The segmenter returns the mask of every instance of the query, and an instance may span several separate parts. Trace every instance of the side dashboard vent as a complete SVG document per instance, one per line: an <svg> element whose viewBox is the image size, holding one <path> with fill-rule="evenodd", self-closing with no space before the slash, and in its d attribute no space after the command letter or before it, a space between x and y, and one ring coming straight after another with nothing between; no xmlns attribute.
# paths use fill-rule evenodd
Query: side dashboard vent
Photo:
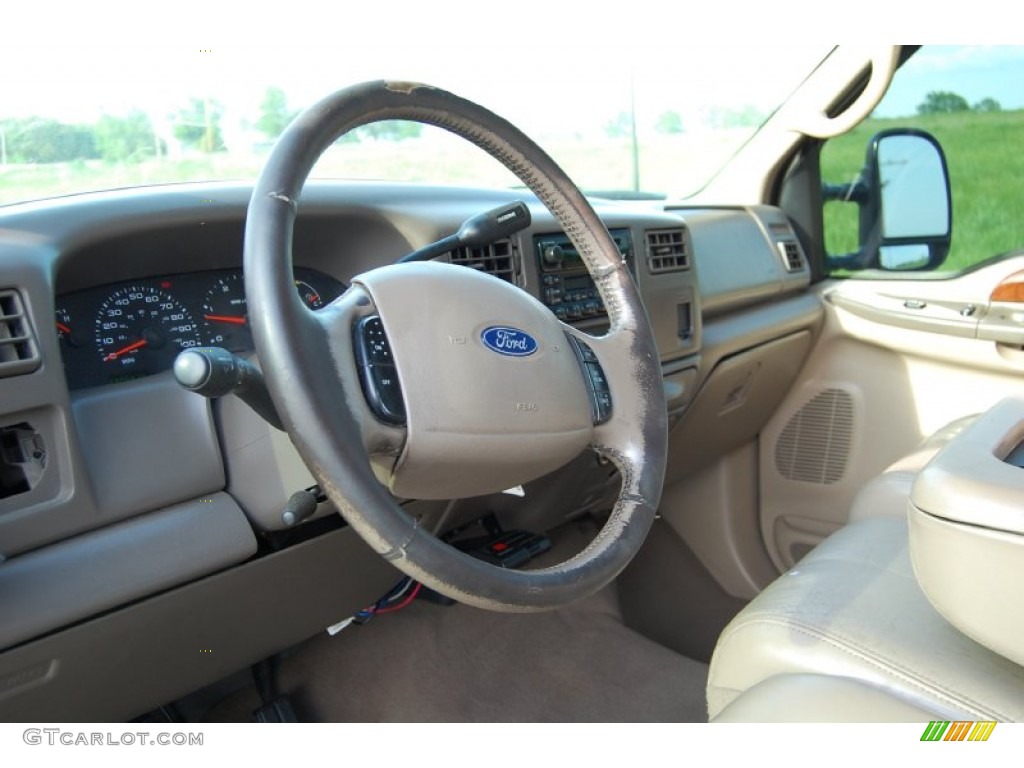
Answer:
<svg viewBox="0 0 1024 768"><path fill-rule="evenodd" d="M788 272L798 272L804 270L804 262L801 249L797 240L785 240L777 242L778 248L784 264Z"/></svg>
<svg viewBox="0 0 1024 768"><path fill-rule="evenodd" d="M14 289L0 289L0 378L27 373L36 369L40 364L41 360L37 344L32 332L20 295Z"/></svg>
<svg viewBox="0 0 1024 768"><path fill-rule="evenodd" d="M460 247L450 252L450 263L463 266L485 272L515 285L519 285L516 253L510 239L504 239L479 247Z"/></svg>
<svg viewBox="0 0 1024 768"><path fill-rule="evenodd" d="M840 481L845 473L853 436L854 402L850 393L842 389L830 388L818 393L794 414L781 432L775 447L775 464L779 474L790 480L825 485Z"/></svg>
<svg viewBox="0 0 1024 768"><path fill-rule="evenodd" d="M681 229L648 231L646 236L648 271L653 274L684 270L689 267L689 250L685 232Z"/></svg>

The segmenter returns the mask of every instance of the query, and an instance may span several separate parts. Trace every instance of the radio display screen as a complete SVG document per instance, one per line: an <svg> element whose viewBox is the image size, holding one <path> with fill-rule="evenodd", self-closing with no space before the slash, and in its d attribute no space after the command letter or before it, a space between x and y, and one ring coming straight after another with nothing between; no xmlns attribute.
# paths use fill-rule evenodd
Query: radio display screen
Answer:
<svg viewBox="0 0 1024 768"><path fill-rule="evenodd" d="M594 283L588 274L569 276L563 277L563 290L565 293L579 291L588 291L594 289Z"/></svg>

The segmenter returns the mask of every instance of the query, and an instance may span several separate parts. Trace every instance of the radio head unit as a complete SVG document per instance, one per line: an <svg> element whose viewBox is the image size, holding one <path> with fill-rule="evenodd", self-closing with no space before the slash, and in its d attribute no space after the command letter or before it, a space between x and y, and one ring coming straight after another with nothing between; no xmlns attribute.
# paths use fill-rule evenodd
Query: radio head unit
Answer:
<svg viewBox="0 0 1024 768"><path fill-rule="evenodd" d="M607 313L602 300L580 254L565 233L534 236L534 245L541 285L541 300L560 320L569 321L606 317ZM609 233L631 272L634 264L631 232L627 229L612 229Z"/></svg>

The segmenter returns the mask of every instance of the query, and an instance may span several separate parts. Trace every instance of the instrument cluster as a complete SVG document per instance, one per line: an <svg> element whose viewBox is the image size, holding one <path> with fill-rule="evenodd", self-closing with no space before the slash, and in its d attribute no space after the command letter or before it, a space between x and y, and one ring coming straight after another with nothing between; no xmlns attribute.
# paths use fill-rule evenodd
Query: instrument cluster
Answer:
<svg viewBox="0 0 1024 768"><path fill-rule="evenodd" d="M242 270L232 269L148 278L92 288L60 296L56 303L56 325L68 387L74 389L112 384L144 377L170 369L180 350L198 346L220 346L237 353L251 352L254 348L249 325ZM318 271L299 267L294 270L296 289L305 304L315 310L327 305L346 289L342 283Z"/></svg>

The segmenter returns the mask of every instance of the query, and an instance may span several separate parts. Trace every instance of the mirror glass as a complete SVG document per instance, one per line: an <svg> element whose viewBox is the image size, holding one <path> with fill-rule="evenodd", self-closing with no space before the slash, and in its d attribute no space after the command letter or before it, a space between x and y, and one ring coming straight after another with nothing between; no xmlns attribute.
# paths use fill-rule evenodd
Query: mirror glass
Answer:
<svg viewBox="0 0 1024 768"><path fill-rule="evenodd" d="M911 244L907 245L884 245L879 248L879 264L883 269L892 270L904 270L919 269L924 267L930 262L930 247L926 244Z"/></svg>
<svg viewBox="0 0 1024 768"><path fill-rule="evenodd" d="M877 150L878 177L881 189L882 215L882 234L884 239L902 238L943 237L949 232L949 216L946 180L941 156L933 144L922 136L908 135L891 135L879 140Z"/></svg>

